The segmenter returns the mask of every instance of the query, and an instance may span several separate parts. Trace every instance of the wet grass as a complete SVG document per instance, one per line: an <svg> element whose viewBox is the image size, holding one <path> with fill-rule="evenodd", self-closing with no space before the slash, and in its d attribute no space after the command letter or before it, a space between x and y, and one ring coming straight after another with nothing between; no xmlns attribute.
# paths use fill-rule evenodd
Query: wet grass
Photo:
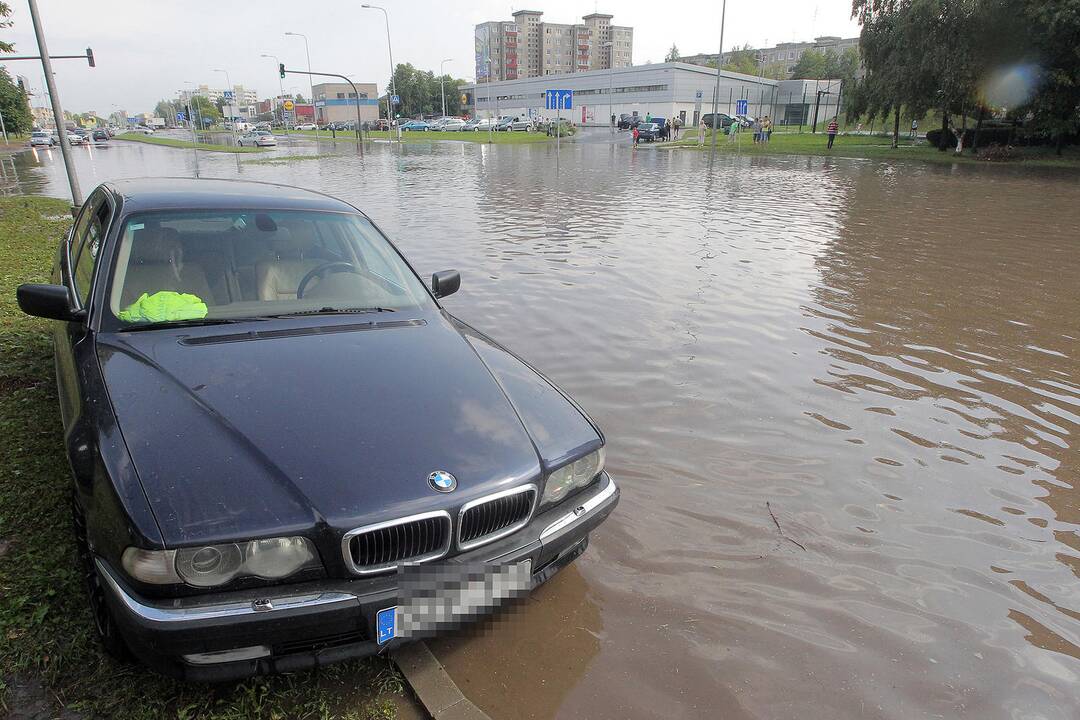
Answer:
<svg viewBox="0 0 1080 720"><path fill-rule="evenodd" d="M754 143L752 130L743 130L734 141L728 136L720 134L717 139L717 150L730 153L759 154L793 154L856 158L916 160L940 163L968 163L991 164L967 152L958 157L951 149L943 152L921 140L913 142L902 136L898 148L891 148L891 136L873 135L838 135L832 149L827 148L827 136L824 132L812 133L808 129L803 133L774 131L769 143ZM1051 148L1017 148L1017 159L1004 164L1034 164L1050 167L1069 167L1080 168L1080 147L1068 147L1061 157L1056 156ZM696 129L683 130L683 137L678 141L656 146L699 149ZM704 149L711 149L711 129L704 133Z"/></svg>
<svg viewBox="0 0 1080 720"><path fill-rule="evenodd" d="M449 141L483 143L492 142L496 144L520 144L541 143L554 141L554 137L548 137L544 133L532 132L473 132L459 131L455 132L433 131L408 131L402 133L402 142L419 143L439 141ZM382 140L397 139L396 130L393 134L386 131L373 131L365 134L365 139ZM336 141L356 142L355 132L346 131L337 133ZM315 131L296 131L289 134L315 137ZM328 140L332 139L328 132L319 131L320 140Z"/></svg>
<svg viewBox="0 0 1080 720"><path fill-rule="evenodd" d="M117 134L113 139L119 141L139 142L183 149L192 149L193 145L189 140L185 140L133 133ZM200 142L195 146L200 150L231 153L252 153L263 152L263 148L240 147L236 146L204 143Z"/></svg>
<svg viewBox="0 0 1080 720"><path fill-rule="evenodd" d="M62 441L47 321L23 316L15 302L15 287L22 282L47 281L58 241L70 223L67 202L35 197L0 197L0 434L4 438L0 459L0 716L24 712L37 717L60 717L64 707L82 717L135 719L169 717L215 720L247 718L393 718L395 713L394 697L402 692L402 679L393 666L379 658L332 666L319 671L219 685L185 684L161 677L135 665L121 664L104 655L96 641L78 573L69 512L70 477Z"/></svg>
<svg viewBox="0 0 1080 720"><path fill-rule="evenodd" d="M338 153L320 153L318 154L304 154L278 155L271 157L253 159L240 161L244 164L257 165L284 165L299 161L317 160L340 157Z"/></svg>

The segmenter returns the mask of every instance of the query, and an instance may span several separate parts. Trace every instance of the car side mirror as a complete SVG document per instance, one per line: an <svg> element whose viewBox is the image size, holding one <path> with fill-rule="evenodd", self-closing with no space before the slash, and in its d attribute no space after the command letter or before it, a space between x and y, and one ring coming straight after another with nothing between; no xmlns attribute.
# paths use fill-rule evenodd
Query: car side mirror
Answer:
<svg viewBox="0 0 1080 720"><path fill-rule="evenodd" d="M41 284L22 284L17 289L17 301L20 308L26 314L49 319L65 321L74 321L81 320L86 312L82 310L76 311L71 306L67 288L61 285Z"/></svg>
<svg viewBox="0 0 1080 720"><path fill-rule="evenodd" d="M446 270L437 272L432 275L431 285L434 296L437 298L445 297L454 293L460 288L460 273L455 270Z"/></svg>

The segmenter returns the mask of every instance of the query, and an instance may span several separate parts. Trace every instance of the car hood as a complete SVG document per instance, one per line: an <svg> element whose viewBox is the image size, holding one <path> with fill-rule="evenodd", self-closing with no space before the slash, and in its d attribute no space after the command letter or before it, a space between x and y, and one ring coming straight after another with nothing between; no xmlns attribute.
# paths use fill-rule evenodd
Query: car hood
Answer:
<svg viewBox="0 0 1080 720"><path fill-rule="evenodd" d="M168 546L322 530L332 534L364 524L438 508L452 511L471 498L541 478L542 468L600 441L598 433L575 405L528 366L490 340L438 312L421 319L389 316L317 319L264 321L238 332L236 325L107 334L98 339L98 358L127 448ZM458 490L448 496L434 491L426 480L433 470L448 470L458 478Z"/></svg>

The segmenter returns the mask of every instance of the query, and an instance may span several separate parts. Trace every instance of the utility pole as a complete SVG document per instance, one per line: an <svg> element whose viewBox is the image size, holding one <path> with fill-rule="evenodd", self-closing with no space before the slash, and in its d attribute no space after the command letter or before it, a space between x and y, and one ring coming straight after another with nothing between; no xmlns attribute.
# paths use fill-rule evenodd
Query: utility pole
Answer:
<svg viewBox="0 0 1080 720"><path fill-rule="evenodd" d="M82 205L82 196L72 155L71 147L66 130L62 106L55 85L53 73L38 9L36 0L28 0L29 8L40 54L48 93L49 93L55 122L61 145L61 150L69 183L73 206L78 207Z"/></svg>
<svg viewBox="0 0 1080 720"><path fill-rule="evenodd" d="M603 43L603 48L608 48L609 74L609 88L608 97L609 101L608 118L610 126L610 134L615 134L615 122L613 121L612 104L612 100L613 62L613 57L614 53L613 48L614 44L611 40Z"/></svg>
<svg viewBox="0 0 1080 720"><path fill-rule="evenodd" d="M719 55L717 63L717 74L713 102L712 127L712 149L715 153L717 141L717 127L719 123L718 112L720 88L720 76L723 63L723 44L724 26L726 15L726 0L723 0L720 29L720 44Z"/></svg>
<svg viewBox="0 0 1080 720"><path fill-rule="evenodd" d="M362 4L361 7L365 9L376 9L381 11L384 15L387 35L388 51L391 73L390 79L391 107L393 107L392 97L397 95L396 90L396 84L394 79L395 73L395 68L392 55L392 47L388 13L383 7L367 4ZM397 130L397 136L400 143L401 138L401 131L399 126ZM396 111L392 114L396 115Z"/></svg>
<svg viewBox="0 0 1080 720"><path fill-rule="evenodd" d="M440 88L442 99L442 117L446 117L446 104L444 84L444 78L445 76L443 68L445 63L454 59L443 59L440 64Z"/></svg>

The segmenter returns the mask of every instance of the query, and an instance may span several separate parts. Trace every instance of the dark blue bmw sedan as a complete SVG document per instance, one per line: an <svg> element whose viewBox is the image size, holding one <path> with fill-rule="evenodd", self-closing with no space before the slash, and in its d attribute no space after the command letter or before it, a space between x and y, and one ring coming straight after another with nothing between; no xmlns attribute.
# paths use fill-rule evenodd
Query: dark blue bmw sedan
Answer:
<svg viewBox="0 0 1080 720"><path fill-rule="evenodd" d="M589 535L617 504L620 492L604 470L604 436L584 411L539 372L490 338L449 314L438 302L461 284L457 271L437 272L426 286L385 235L355 207L321 194L282 186L221 180L151 179L105 183L92 192L58 251L51 285L21 285L17 298L25 313L53 319L57 378L66 449L73 473L75 530L98 634L110 653L132 655L161 672L190 679L226 679L309 667L377 652L482 615L543 582L585 551Z"/></svg>

